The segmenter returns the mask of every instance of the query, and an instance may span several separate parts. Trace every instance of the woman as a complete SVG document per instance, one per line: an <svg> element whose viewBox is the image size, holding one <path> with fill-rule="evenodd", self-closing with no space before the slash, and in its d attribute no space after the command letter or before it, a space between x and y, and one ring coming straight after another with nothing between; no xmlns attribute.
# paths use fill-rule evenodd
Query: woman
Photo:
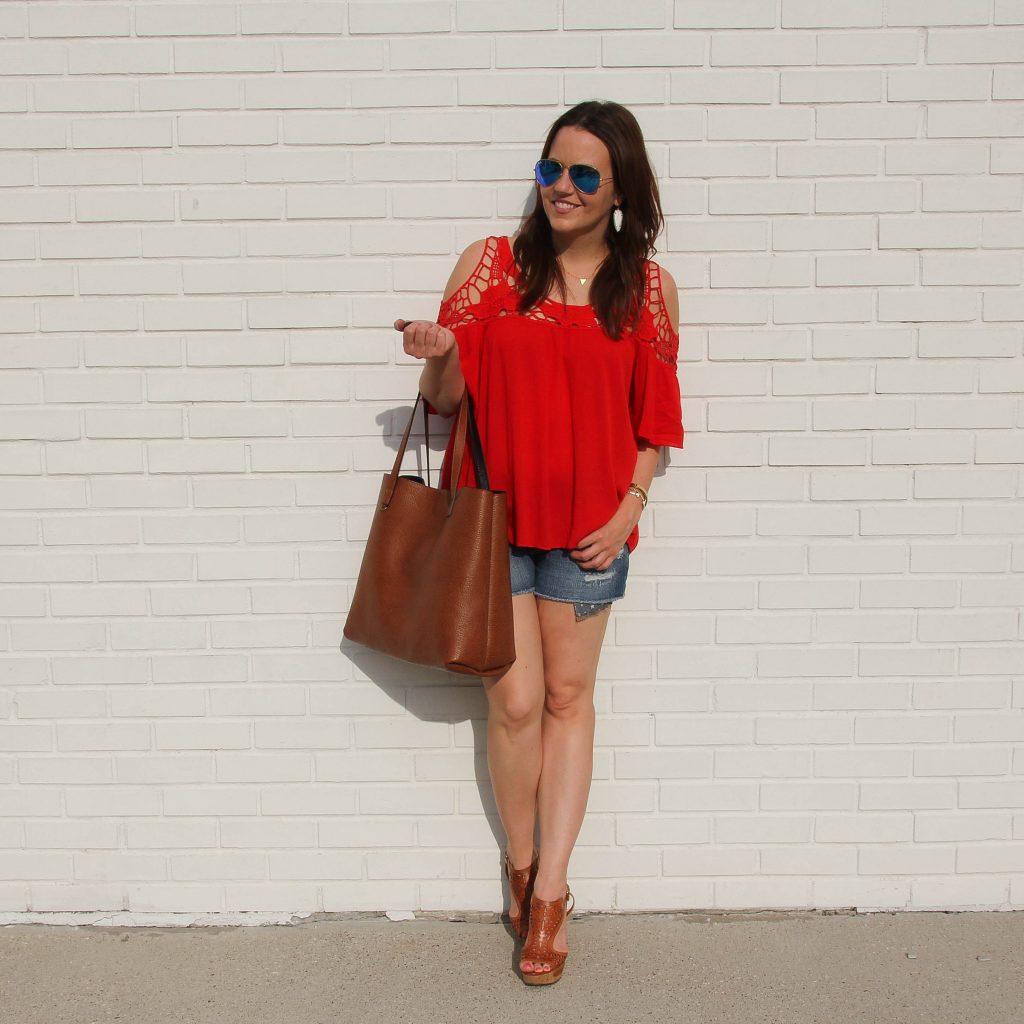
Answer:
<svg viewBox="0 0 1024 1024"><path fill-rule="evenodd" d="M510 921L517 938L525 940L519 966L526 984L550 984L560 979L568 951L566 924L574 902L567 883L568 863L583 821L592 777L595 712L593 698L599 656L612 602L623 596L629 561L662 445L683 446L678 377L678 297L672 276L648 259L663 223L658 191L639 126L631 113L617 103L589 101L568 110L551 125L536 171L537 204L515 236L483 238L464 251L447 283L437 322L396 320L406 353L425 360L419 388L435 411L451 416L469 387L492 488L507 491L516 661L502 677L484 680L488 701L488 765L499 814L507 836L504 867L510 883ZM466 459L459 484L474 484L472 461ZM533 844L538 818L540 844Z"/></svg>

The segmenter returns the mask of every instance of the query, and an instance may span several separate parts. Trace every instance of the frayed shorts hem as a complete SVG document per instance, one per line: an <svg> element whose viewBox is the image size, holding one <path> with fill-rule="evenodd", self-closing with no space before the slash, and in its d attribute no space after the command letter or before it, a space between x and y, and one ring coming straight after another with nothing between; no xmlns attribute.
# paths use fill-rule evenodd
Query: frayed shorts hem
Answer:
<svg viewBox="0 0 1024 1024"><path fill-rule="evenodd" d="M595 604L574 601L570 598L560 598L543 594L531 589L527 589L512 594L513 598L525 594L533 593L537 598L562 603L573 603L576 621L580 621L611 607L611 602Z"/></svg>
<svg viewBox="0 0 1024 1024"><path fill-rule="evenodd" d="M572 557L569 549L538 549L510 545L510 569L513 597L528 593L547 600L573 604L577 621L590 617L610 607L612 602L624 596L629 564L629 549L625 544L609 568L601 571L581 569Z"/></svg>

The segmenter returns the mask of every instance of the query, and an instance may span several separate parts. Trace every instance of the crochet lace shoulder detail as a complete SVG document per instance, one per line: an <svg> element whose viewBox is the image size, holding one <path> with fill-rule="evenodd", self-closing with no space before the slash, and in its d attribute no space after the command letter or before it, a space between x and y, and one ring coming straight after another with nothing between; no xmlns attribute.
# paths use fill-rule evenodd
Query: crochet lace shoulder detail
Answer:
<svg viewBox="0 0 1024 1024"><path fill-rule="evenodd" d="M566 307L551 299L542 300L538 305L524 312L519 311L518 273L511 247L502 236L487 237L481 258L467 280L441 303L437 322L442 326L452 327L515 314L533 320L562 326L596 328L598 324L591 307Z"/></svg>
<svg viewBox="0 0 1024 1024"><path fill-rule="evenodd" d="M502 236L489 236L477 264L466 281L441 303L437 323L448 328L518 313L517 269L511 247ZM648 345L660 361L674 365L677 359L679 341L678 334L673 328L664 301L660 268L649 260L646 266L646 282L644 308L635 335L637 341ZM565 306L551 299L544 299L535 307L521 314L528 319L569 327L596 329L600 328L591 306Z"/></svg>
<svg viewBox="0 0 1024 1024"><path fill-rule="evenodd" d="M664 363L675 365L678 357L679 338L678 333L673 327L668 313L664 297L660 267L654 262L648 261L646 265L646 290L645 313L641 320L636 336L638 342L649 345L658 359Z"/></svg>
<svg viewBox="0 0 1024 1024"><path fill-rule="evenodd" d="M510 275L510 267L500 257L499 237L491 236L486 239L483 252L477 264L466 281L441 303L437 323L448 328L506 314L511 300L514 309L513 280Z"/></svg>

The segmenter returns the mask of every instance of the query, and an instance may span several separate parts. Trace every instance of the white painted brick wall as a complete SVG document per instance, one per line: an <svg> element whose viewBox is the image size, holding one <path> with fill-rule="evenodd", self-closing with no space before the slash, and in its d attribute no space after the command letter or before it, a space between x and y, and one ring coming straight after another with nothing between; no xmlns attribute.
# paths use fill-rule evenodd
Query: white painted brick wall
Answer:
<svg viewBox="0 0 1024 1024"><path fill-rule="evenodd" d="M514 231L545 128L568 104L595 96L629 103L643 125L669 216L659 255L680 284L685 442L655 482L627 598L615 608L602 660L592 797L569 875L582 909L799 907L1024 908L1024 8L1018 0L636 0L481 0L12 3L0 4L0 872L0 915L75 910L182 912L500 909L500 830L487 776L482 688L352 648L340 638L382 470L389 469L418 378L389 323L433 314L456 254L477 237Z"/></svg>

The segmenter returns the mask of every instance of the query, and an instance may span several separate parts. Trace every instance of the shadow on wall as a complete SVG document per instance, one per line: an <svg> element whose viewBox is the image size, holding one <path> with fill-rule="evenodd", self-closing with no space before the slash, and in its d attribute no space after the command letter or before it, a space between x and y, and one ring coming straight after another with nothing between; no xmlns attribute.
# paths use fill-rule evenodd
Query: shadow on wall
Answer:
<svg viewBox="0 0 1024 1024"><path fill-rule="evenodd" d="M428 421L430 448L431 486L437 486L439 478L436 474L440 467L450 433L454 424L454 418L430 414ZM383 411L375 419L381 428L383 444L391 451L397 453L403 433L413 410L413 403ZM415 473L426 478L426 464L422 412L418 410L413 424L405 459L400 473ZM414 451L414 456L409 455Z"/></svg>
<svg viewBox="0 0 1024 1024"><path fill-rule="evenodd" d="M465 782L474 782L485 820L494 838L495 857L498 867L495 877L502 879L503 898L508 899L507 882L501 870L501 853L505 845L504 829L499 818L492 791L487 760L487 724L488 702L481 679L408 663L368 649L343 638L340 647L341 653L351 661L357 681L363 677L384 692L396 704L396 710L403 709L420 723L447 723L455 728L450 745L422 750L457 755L452 761L456 768L422 778L418 771L410 786L440 781L456 787ZM456 816L478 818L479 808L461 806L461 799L456 805ZM460 756L472 743L473 759ZM452 843L459 844L459 838L455 832Z"/></svg>

